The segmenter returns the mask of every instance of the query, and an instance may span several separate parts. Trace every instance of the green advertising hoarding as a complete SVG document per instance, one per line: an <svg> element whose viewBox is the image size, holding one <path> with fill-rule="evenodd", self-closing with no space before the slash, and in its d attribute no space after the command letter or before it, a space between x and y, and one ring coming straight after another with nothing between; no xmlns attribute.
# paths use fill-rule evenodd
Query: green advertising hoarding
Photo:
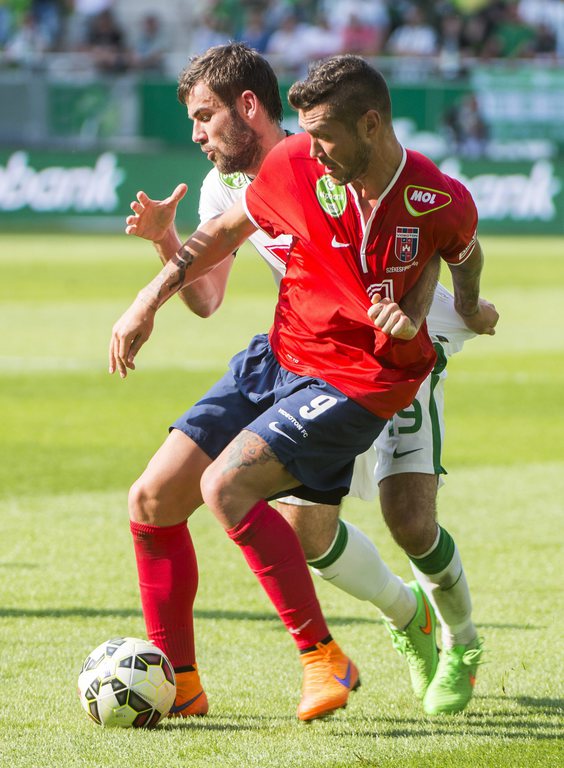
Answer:
<svg viewBox="0 0 564 768"><path fill-rule="evenodd" d="M190 230L197 221L197 202L200 185L210 166L198 147L188 144L184 151L165 151L156 153L94 152L47 152L19 150L0 152L0 226L3 230L18 228L80 228L93 231L121 229L137 190L143 189L153 198L164 198L181 181L188 183L189 191L178 212L178 223L183 232ZM443 171L462 180L472 192L480 214L480 233L531 234L564 234L564 159L509 162L495 162L483 159L472 161L450 157L438 163Z"/></svg>
<svg viewBox="0 0 564 768"><path fill-rule="evenodd" d="M168 151L160 153L131 153L110 151L94 152L73 151L68 153L19 150L0 153L0 227L81 228L94 230L102 228L115 229L122 225L126 216L131 213L129 205L141 188L154 199L164 198L181 180L189 184L189 191L182 204L181 219L192 224L196 222L200 183L210 166L202 152L190 146L188 151Z"/></svg>
<svg viewBox="0 0 564 768"><path fill-rule="evenodd" d="M564 148L564 71L562 67L518 67L514 69L480 66L472 72L471 85L478 98L483 117L489 126L493 137L502 140L531 139L535 138L552 141Z"/></svg>
<svg viewBox="0 0 564 768"><path fill-rule="evenodd" d="M187 119L186 108L178 102L176 95L177 83L154 80L141 82L138 86L140 113L140 135L146 138L162 141L169 145L184 146L190 138L191 124ZM439 130L449 109L460 102L472 90L468 84L440 82L410 85L394 84L391 89L395 118L410 118L419 130L432 131ZM297 113L289 106L287 95L291 83L280 82L280 91L284 114L283 122L285 127L295 131L297 124ZM76 95L77 102L73 110L80 115L84 110L83 102L94 104L98 94L95 90L87 100L82 92L78 91ZM51 98L60 100L66 95L65 112L68 113L70 105L68 90L59 94L60 89L52 88Z"/></svg>

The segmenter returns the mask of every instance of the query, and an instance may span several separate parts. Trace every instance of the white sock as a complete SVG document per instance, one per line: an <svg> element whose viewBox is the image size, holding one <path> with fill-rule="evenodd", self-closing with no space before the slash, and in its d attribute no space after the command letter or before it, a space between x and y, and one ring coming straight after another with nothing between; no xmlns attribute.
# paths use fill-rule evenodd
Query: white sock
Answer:
<svg viewBox="0 0 564 768"><path fill-rule="evenodd" d="M437 539L431 549L418 558L410 556L410 562L414 574L433 606L441 626L442 648L450 648L455 645L468 644L478 635L471 617L472 607L469 589L458 549L446 531L439 529ZM453 552L451 558L443 569L435 573L425 573L417 567L418 561L429 557L439 546L439 540L444 533L449 538L453 546Z"/></svg>
<svg viewBox="0 0 564 768"><path fill-rule="evenodd" d="M391 571L381 558L377 549L364 533L348 522L339 519L339 527L335 538L331 546L324 555L308 563L314 573L360 600L368 601L376 606L396 629L405 629L415 614L417 605L414 593L402 580Z"/></svg>

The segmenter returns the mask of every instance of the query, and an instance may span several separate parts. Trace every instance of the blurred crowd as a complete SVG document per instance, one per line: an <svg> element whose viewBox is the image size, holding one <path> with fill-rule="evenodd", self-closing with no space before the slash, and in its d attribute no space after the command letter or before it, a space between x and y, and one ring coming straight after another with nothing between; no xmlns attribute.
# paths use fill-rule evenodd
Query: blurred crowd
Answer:
<svg viewBox="0 0 564 768"><path fill-rule="evenodd" d="M126 22L128 5L124 0L0 0L0 62L5 66L40 67L46 63L48 54L63 53L82 53L100 73L121 73L130 70L162 71L165 55L170 47L170 37L166 32L165 17L158 12L147 13L140 18L135 28L131 28Z"/></svg>
<svg viewBox="0 0 564 768"><path fill-rule="evenodd" d="M445 77L459 77L471 61L497 59L541 59L549 62L564 60L564 0L334 0L191 0L154 6L155 10L136 18L135 29L127 22L131 3L126 0L0 0L0 63L4 66L41 66L49 52L79 52L87 56L98 71L105 73L118 73L133 70L163 72L166 55L179 46L179 27L182 51L186 56L199 53L211 46L233 40L244 41L268 57L281 74L301 75L310 60L344 52L373 57L428 61Z"/></svg>

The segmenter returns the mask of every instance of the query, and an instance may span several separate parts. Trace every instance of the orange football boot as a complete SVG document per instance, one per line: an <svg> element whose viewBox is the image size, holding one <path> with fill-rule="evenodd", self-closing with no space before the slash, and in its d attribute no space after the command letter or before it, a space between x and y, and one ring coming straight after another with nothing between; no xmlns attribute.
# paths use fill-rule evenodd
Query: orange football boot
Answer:
<svg viewBox="0 0 564 768"><path fill-rule="evenodd" d="M202 716L207 714L208 710L208 700L201 683L196 664L193 671L185 671L176 673L176 696L175 701L168 714L169 717L181 717Z"/></svg>
<svg viewBox="0 0 564 768"><path fill-rule="evenodd" d="M344 654L335 641L331 640L328 644L317 644L316 649L300 656L304 671L302 690L302 696L297 713L299 720L307 721L328 715L337 709L346 707L350 692L355 690L361 685L358 670L354 663Z"/></svg>

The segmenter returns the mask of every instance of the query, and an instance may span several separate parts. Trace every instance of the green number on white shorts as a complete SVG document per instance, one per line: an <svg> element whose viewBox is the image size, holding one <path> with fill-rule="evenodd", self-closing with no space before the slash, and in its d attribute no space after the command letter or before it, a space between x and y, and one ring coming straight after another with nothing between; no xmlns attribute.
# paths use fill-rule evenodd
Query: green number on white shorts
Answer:
<svg viewBox="0 0 564 768"><path fill-rule="evenodd" d="M400 419L404 420L408 422L398 427L398 434L410 434L418 432L421 428L423 419L422 414L422 409L419 401L415 399L411 406L398 412L396 416ZM394 431L394 426L393 421L390 421L389 431L389 435L393 437Z"/></svg>

